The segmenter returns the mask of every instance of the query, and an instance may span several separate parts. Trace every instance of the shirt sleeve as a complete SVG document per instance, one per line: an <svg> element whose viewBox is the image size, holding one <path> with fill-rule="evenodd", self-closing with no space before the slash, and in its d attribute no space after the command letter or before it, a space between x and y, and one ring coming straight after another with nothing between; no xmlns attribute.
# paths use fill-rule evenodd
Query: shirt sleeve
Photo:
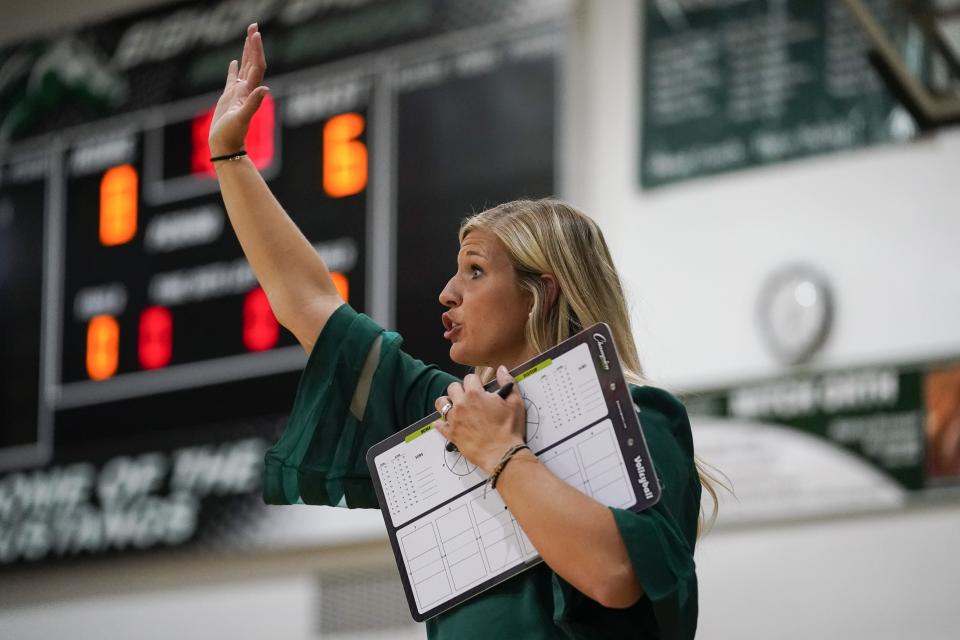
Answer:
<svg viewBox="0 0 960 640"><path fill-rule="evenodd" d="M371 319L344 304L328 319L312 351L300 380L294 404L282 436L265 454L263 497L268 504L305 504L336 505L345 500L348 507L378 507L377 498L370 479L365 456L370 446L433 411L433 402L456 378L409 356L401 350L402 340L398 334L385 331Z"/></svg>
<svg viewBox="0 0 960 640"><path fill-rule="evenodd" d="M691 640L695 635L698 611L698 598L694 556L700 500L701 486L693 461L692 437L686 412L681 403L668 392L651 387L634 388L633 398L638 405L641 425L661 487L661 497L657 504L639 513L616 508L611 509L644 595L634 608L639 612L652 610L659 637L672 640ZM572 614L586 597L554 574L554 591L555 609L559 615Z"/></svg>

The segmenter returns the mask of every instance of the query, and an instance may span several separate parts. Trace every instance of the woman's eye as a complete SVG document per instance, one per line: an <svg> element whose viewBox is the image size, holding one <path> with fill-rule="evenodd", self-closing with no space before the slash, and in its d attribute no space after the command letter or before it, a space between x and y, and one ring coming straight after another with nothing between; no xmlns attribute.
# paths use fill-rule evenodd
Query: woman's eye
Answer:
<svg viewBox="0 0 960 640"><path fill-rule="evenodd" d="M476 278L482 275L483 271L478 266L474 265L470 266L470 271L473 278Z"/></svg>

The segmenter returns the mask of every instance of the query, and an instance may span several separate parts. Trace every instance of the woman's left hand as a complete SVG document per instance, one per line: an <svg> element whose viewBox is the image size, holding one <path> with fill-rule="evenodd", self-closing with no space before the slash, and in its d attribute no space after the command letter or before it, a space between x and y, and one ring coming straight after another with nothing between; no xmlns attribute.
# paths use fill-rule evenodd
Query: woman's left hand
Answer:
<svg viewBox="0 0 960 640"><path fill-rule="evenodd" d="M449 401L454 406L446 413L446 422L439 421L434 424L442 435L455 444L466 459L490 474L509 448L525 441L526 416L523 399L516 384L508 396L503 400L496 392L485 392L478 375L470 374L465 377L463 384L455 382L448 386L447 395L436 398L435 407L439 412ZM507 369L502 366L497 369L497 380L500 387L514 381Z"/></svg>

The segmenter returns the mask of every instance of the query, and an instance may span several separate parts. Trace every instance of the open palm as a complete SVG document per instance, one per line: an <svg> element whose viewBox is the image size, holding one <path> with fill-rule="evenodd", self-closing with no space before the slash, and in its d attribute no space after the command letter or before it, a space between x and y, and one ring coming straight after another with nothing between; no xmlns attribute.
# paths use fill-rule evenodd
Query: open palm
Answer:
<svg viewBox="0 0 960 640"><path fill-rule="evenodd" d="M231 154L243 149L246 135L252 118L268 91L267 87L260 85L266 68L266 64L261 35L255 23L248 27L240 64L235 60L230 61L224 90L216 106L211 123L208 141L211 154L215 156Z"/></svg>

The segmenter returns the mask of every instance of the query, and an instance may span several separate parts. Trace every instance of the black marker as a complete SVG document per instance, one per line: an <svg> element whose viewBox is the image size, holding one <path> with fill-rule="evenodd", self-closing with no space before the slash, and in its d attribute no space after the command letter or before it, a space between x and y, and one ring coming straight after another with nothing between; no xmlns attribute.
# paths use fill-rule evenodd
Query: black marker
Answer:
<svg viewBox="0 0 960 640"><path fill-rule="evenodd" d="M498 396L505 399L512 391L514 386L514 382L509 382L501 388L496 392ZM452 442L448 441L446 445L446 450L449 452L457 452L458 450L457 446Z"/></svg>

